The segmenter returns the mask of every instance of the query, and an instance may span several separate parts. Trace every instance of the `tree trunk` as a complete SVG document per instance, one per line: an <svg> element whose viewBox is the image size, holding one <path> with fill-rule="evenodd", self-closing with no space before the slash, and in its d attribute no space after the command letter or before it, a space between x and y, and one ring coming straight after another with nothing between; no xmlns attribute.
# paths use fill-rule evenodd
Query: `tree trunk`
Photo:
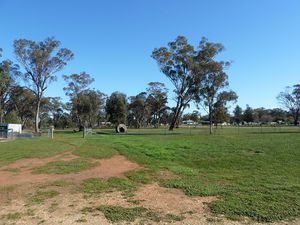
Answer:
<svg viewBox="0 0 300 225"><path fill-rule="evenodd" d="M161 127L160 126L160 115L158 115L157 122L157 128Z"/></svg>
<svg viewBox="0 0 300 225"><path fill-rule="evenodd" d="M35 132L38 133L39 133L39 124L40 120L39 116L40 110L40 104L41 100L39 99L38 99L36 111L35 124Z"/></svg>
<svg viewBox="0 0 300 225"><path fill-rule="evenodd" d="M178 118L180 115L181 110L183 106L183 100L181 96L178 96L177 101L177 102L174 115L171 122L169 129L169 131L173 131L174 128L178 119Z"/></svg>
<svg viewBox="0 0 300 225"><path fill-rule="evenodd" d="M294 125L297 126L298 125L299 115L299 111L298 109L295 113L294 120Z"/></svg>
<svg viewBox="0 0 300 225"><path fill-rule="evenodd" d="M210 106L209 109L209 115L210 129L210 136L213 132L213 127L212 114L212 110Z"/></svg>
<svg viewBox="0 0 300 225"><path fill-rule="evenodd" d="M175 111L172 121L169 128L169 131L173 131L174 128L177 122L178 118L180 114L180 111L182 107L180 106L178 106Z"/></svg>
<svg viewBox="0 0 300 225"><path fill-rule="evenodd" d="M3 123L3 116L4 118L3 113L4 115L2 108L0 111L0 123Z"/></svg>
<svg viewBox="0 0 300 225"><path fill-rule="evenodd" d="M4 112L3 105L4 105L1 100L0 105L0 123L3 123Z"/></svg>

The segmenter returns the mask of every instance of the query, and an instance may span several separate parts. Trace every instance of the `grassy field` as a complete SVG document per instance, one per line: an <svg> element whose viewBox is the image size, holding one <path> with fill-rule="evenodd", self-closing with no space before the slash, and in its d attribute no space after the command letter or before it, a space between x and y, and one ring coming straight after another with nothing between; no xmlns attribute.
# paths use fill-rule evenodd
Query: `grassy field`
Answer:
<svg viewBox="0 0 300 225"><path fill-rule="evenodd" d="M109 180L104 183L94 179L87 180L82 184L86 192L93 192L93 188L106 189L115 187L131 189L140 184L158 181L161 186L180 189L190 196L218 196L217 200L208 205L211 211L217 214L223 214L232 219L238 219L242 216L249 217L256 221L269 222L300 217L300 127L260 127L254 128L246 127L244 128L220 128L216 130L214 135L208 135L208 128L182 128L170 133L165 129L151 129L131 130L126 134L116 135L113 130L95 130L94 134L83 139L79 133L75 134L70 131L56 131L54 140L50 140L46 137L27 139L21 139L10 142L0 143L0 166L22 158L45 158L70 150L81 158L71 161L70 165L66 165L62 162L51 163L43 167L35 169L38 174L44 171L51 173L60 173L77 172L93 165L88 160L92 158L108 158L119 153L143 166L144 170L129 172L126 175L129 181ZM163 178L156 175L161 171L171 171L176 176ZM99 208L98 210L108 213L116 208ZM144 211L137 208L134 213L144 213ZM81 166L75 166L77 160ZM41 201L39 196L36 201Z"/></svg>

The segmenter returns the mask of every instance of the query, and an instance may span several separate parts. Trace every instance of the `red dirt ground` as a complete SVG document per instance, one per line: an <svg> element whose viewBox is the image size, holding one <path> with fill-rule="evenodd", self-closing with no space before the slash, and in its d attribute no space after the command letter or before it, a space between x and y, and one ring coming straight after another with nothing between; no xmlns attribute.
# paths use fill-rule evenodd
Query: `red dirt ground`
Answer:
<svg viewBox="0 0 300 225"><path fill-rule="evenodd" d="M63 179L81 180L85 179L89 177L93 177L106 178L114 176L119 177L124 177L124 173L128 171L140 168L139 165L128 160L122 155L117 155L109 159L105 159L93 160L97 165L92 168L78 173L66 174L32 174L32 169L46 164L50 162L61 160L71 160L79 157L74 155L70 152L67 152L51 157L43 159L22 159L12 163L0 169L0 185L4 186L11 185L16 185L26 183L34 183L43 181L47 181ZM20 171L14 172L14 169L20 169Z"/></svg>

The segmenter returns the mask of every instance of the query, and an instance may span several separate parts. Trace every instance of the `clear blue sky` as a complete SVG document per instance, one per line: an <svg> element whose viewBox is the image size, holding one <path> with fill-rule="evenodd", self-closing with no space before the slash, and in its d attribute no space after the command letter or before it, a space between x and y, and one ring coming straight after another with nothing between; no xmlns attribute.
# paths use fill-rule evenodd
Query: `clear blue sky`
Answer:
<svg viewBox="0 0 300 225"><path fill-rule="evenodd" d="M31 0L0 0L0 47L4 49L4 58L14 59L12 45L14 39L25 38L39 41L49 36L53 36L60 40L63 46L72 50L75 54L75 59L57 76L85 71L91 74L97 81L91 86L108 94L114 91L122 91L129 95L135 95L145 90L147 83L151 81L165 82L172 91L172 86L162 73L160 73L155 61L150 57L152 50L156 47L164 46L179 35L184 35L196 46L203 35L211 41L224 43L226 50L220 57L225 60L230 60L234 62L228 72L230 80L230 86L239 96L238 104L244 108L247 103L253 107L277 107L276 95L286 86L300 83L300 0L292 0L184 0L111 0L107 1L97 0L53 0L49 1ZM45 95L65 97L62 89L65 84L61 78L57 82L52 84Z"/></svg>

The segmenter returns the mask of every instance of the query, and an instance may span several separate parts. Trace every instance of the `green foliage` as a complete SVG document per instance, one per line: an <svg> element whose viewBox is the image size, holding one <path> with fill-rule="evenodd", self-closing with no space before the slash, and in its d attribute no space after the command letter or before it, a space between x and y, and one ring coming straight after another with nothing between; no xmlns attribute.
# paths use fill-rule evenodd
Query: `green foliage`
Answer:
<svg viewBox="0 0 300 225"><path fill-rule="evenodd" d="M58 195L60 194L56 191L50 191L40 192L40 191L35 194L35 195L30 198L31 203L36 204L40 204L44 202L48 199L53 198Z"/></svg>
<svg viewBox="0 0 300 225"><path fill-rule="evenodd" d="M118 92L115 92L111 94L111 96L107 99L106 104L106 111L108 118L109 121L113 124L117 125L121 123L126 123L127 115L127 104L126 95L122 93Z"/></svg>
<svg viewBox="0 0 300 225"><path fill-rule="evenodd" d="M40 174L44 173L45 174L61 174L74 173L89 169L97 165L86 159L82 159L78 158L80 159L76 159L68 161L58 161L50 162L43 166L39 167L33 169L33 173Z"/></svg>
<svg viewBox="0 0 300 225"><path fill-rule="evenodd" d="M43 41L39 42L23 39L19 39L14 41L14 51L16 58L25 71L24 73L19 73L19 76L28 83L28 88L34 93L35 97L34 108L36 109L35 130L37 132L39 132L39 123L40 105L45 91L50 83L56 80L55 73L63 69L67 63L69 61L73 58L74 54L68 49L64 48L58 49L60 45L59 41L52 37L51 38L47 38Z"/></svg>
<svg viewBox="0 0 300 225"><path fill-rule="evenodd" d="M291 114L292 114L294 121L294 125L298 125L299 124L300 108L300 84L297 84L292 87L287 87L285 91L280 93L277 98L278 100L284 108L288 109Z"/></svg>

